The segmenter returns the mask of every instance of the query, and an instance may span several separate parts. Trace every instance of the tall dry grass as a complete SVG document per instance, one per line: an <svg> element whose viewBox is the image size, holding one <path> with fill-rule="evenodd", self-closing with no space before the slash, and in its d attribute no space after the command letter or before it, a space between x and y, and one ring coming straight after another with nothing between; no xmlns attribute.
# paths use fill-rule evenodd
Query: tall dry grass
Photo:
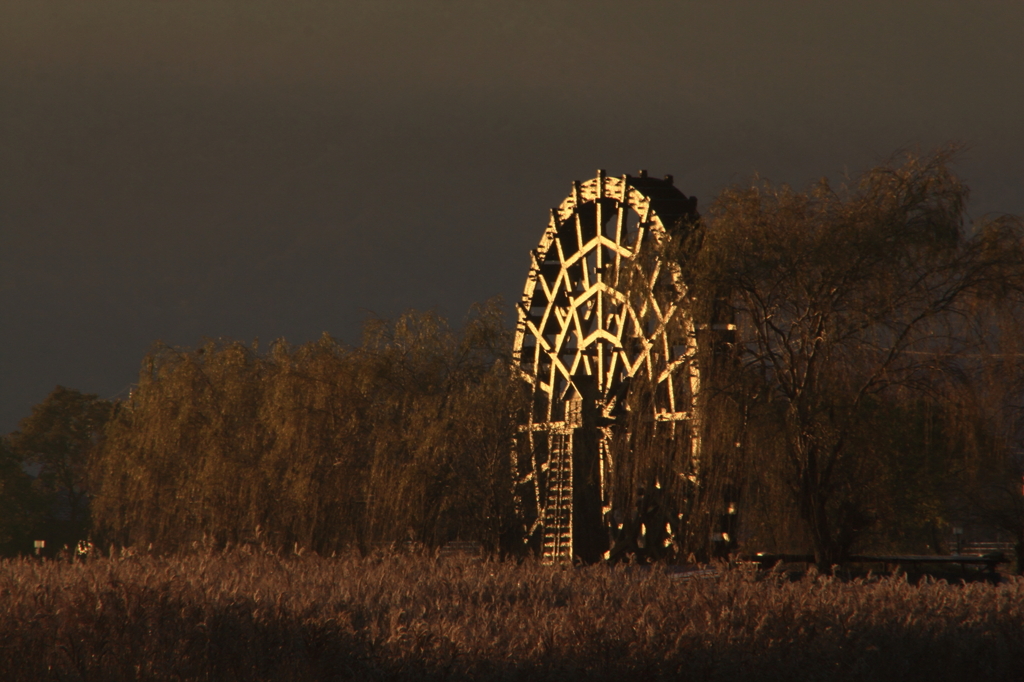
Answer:
<svg viewBox="0 0 1024 682"><path fill-rule="evenodd" d="M337 558L283 556L251 549L173 557L128 557L74 563L23 559L0 562L0 680L273 680L400 679L613 680L630 679L945 680L965 675L985 679L1012 679L1024 669L1024 579L1000 585L927 583L915 586L898 577L853 583L816 576L795 582L733 569L713 578L681 580L659 570L598 566L580 569L406 555L344 556Z"/></svg>

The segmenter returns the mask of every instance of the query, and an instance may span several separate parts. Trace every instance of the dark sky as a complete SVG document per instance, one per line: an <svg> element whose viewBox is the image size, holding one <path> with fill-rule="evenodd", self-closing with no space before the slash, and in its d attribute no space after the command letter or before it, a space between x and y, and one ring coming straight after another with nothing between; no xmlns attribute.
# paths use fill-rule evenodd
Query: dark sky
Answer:
<svg viewBox="0 0 1024 682"><path fill-rule="evenodd" d="M354 343L367 311L390 317L407 308L435 308L459 321L471 303L498 294L515 301L550 208L599 167L615 175L643 168L675 175L677 187L706 204L722 188L754 174L803 187L823 174L837 180L883 161L899 147L929 149L952 140L967 145L957 168L973 189L972 214L1024 211L1024 4L1015 0L806 2L761 0L526 2L435 0L314 1L0 0L0 434L10 431L57 384L114 397L134 381L143 356L154 340L193 347L202 337L310 341L325 331Z"/></svg>

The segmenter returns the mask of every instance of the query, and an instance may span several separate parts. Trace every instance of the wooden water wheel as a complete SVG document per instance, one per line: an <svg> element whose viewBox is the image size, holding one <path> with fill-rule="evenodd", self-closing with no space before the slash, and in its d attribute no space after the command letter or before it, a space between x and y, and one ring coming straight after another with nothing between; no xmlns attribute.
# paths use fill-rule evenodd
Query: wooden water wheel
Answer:
<svg viewBox="0 0 1024 682"><path fill-rule="evenodd" d="M700 384L695 327L687 311L687 291L678 270L658 258L662 246L673 237L682 236L697 217L695 198L688 198L673 186L672 177L649 178L643 170L638 176L607 177L601 170L595 178L573 184L572 193L554 210L538 247L531 252L531 264L518 314L513 360L533 400L516 438L516 496L528 540L549 561L573 560L598 561L637 516L636 479L624 475L638 440L660 432L674 448L669 466L678 477L690 477L698 464L695 407ZM642 546L650 530L635 522L632 541Z"/></svg>

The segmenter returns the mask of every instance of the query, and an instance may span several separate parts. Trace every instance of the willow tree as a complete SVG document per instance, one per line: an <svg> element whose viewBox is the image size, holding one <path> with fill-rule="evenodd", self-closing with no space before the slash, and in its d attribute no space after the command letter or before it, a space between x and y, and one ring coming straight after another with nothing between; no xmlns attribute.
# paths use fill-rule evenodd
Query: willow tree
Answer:
<svg viewBox="0 0 1024 682"><path fill-rule="evenodd" d="M964 219L968 189L950 169L951 152L945 151L926 157L908 155L864 173L850 186L834 186L824 179L806 193L764 182L725 191L713 203L702 227L676 254L698 306L724 309L738 324L737 362L760 413L761 443L775 451L759 453L777 470L814 548L817 563L826 568L842 560L872 519L866 487L878 465L871 452L873 416L884 415L884 400L899 390L925 390L936 383L944 363L962 349L963 320L971 297L993 286L1020 262L1015 232L1005 222L993 221L969 227Z"/></svg>
<svg viewBox="0 0 1024 682"><path fill-rule="evenodd" d="M266 354L236 342L210 342L194 350L158 346L144 361L138 384L128 402L119 407L91 469L96 495L94 507L99 536L121 544L152 544L165 551L184 549L203 537L224 543L257 541L276 548L304 547L325 554L350 545L366 550L377 544L412 539L429 546L460 537L495 547L510 515L508 448L513 410L507 361L508 342L498 301L474 309L463 329L452 329L438 314L409 312L394 321L371 320L361 346L344 346L328 336L296 348L278 340Z"/></svg>
<svg viewBox="0 0 1024 682"><path fill-rule="evenodd" d="M960 520L968 520L985 528L1007 534L1014 539L1018 573L1024 574L1024 292L1014 277L1006 277L991 295L978 300L971 327L971 353L962 364L959 380L948 396L949 405L958 415L954 437L963 453L964 482L955 491L956 511ZM1024 220L1005 218L1020 227Z"/></svg>
<svg viewBox="0 0 1024 682"><path fill-rule="evenodd" d="M431 547L454 539L479 540L492 551L512 524L511 471L508 449L514 430L513 418L517 396L510 381L509 364L510 341L499 299L474 307L464 328L454 329L436 312L408 313L393 321L375 320L368 324L358 353L362 369L362 389L367 397L365 420L370 464L366 474L367 512L370 535L378 541L411 539Z"/></svg>

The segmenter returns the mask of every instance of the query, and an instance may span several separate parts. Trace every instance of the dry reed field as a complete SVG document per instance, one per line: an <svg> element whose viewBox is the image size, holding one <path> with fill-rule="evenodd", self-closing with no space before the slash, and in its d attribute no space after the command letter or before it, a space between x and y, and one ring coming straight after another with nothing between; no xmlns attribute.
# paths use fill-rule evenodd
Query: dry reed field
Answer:
<svg viewBox="0 0 1024 682"><path fill-rule="evenodd" d="M151 556L94 559L83 562L12 560L0 562L0 680L386 680L390 679L615 680L937 680L954 679L1019 680L1024 672L1024 579L1011 579L1000 585L926 582L915 586L898 576L850 582L815 575L792 583L778 574L733 569L711 577L681 579L657 568L613 567L570 568L397 554L332 558L285 556L247 549L164 558Z"/></svg>

